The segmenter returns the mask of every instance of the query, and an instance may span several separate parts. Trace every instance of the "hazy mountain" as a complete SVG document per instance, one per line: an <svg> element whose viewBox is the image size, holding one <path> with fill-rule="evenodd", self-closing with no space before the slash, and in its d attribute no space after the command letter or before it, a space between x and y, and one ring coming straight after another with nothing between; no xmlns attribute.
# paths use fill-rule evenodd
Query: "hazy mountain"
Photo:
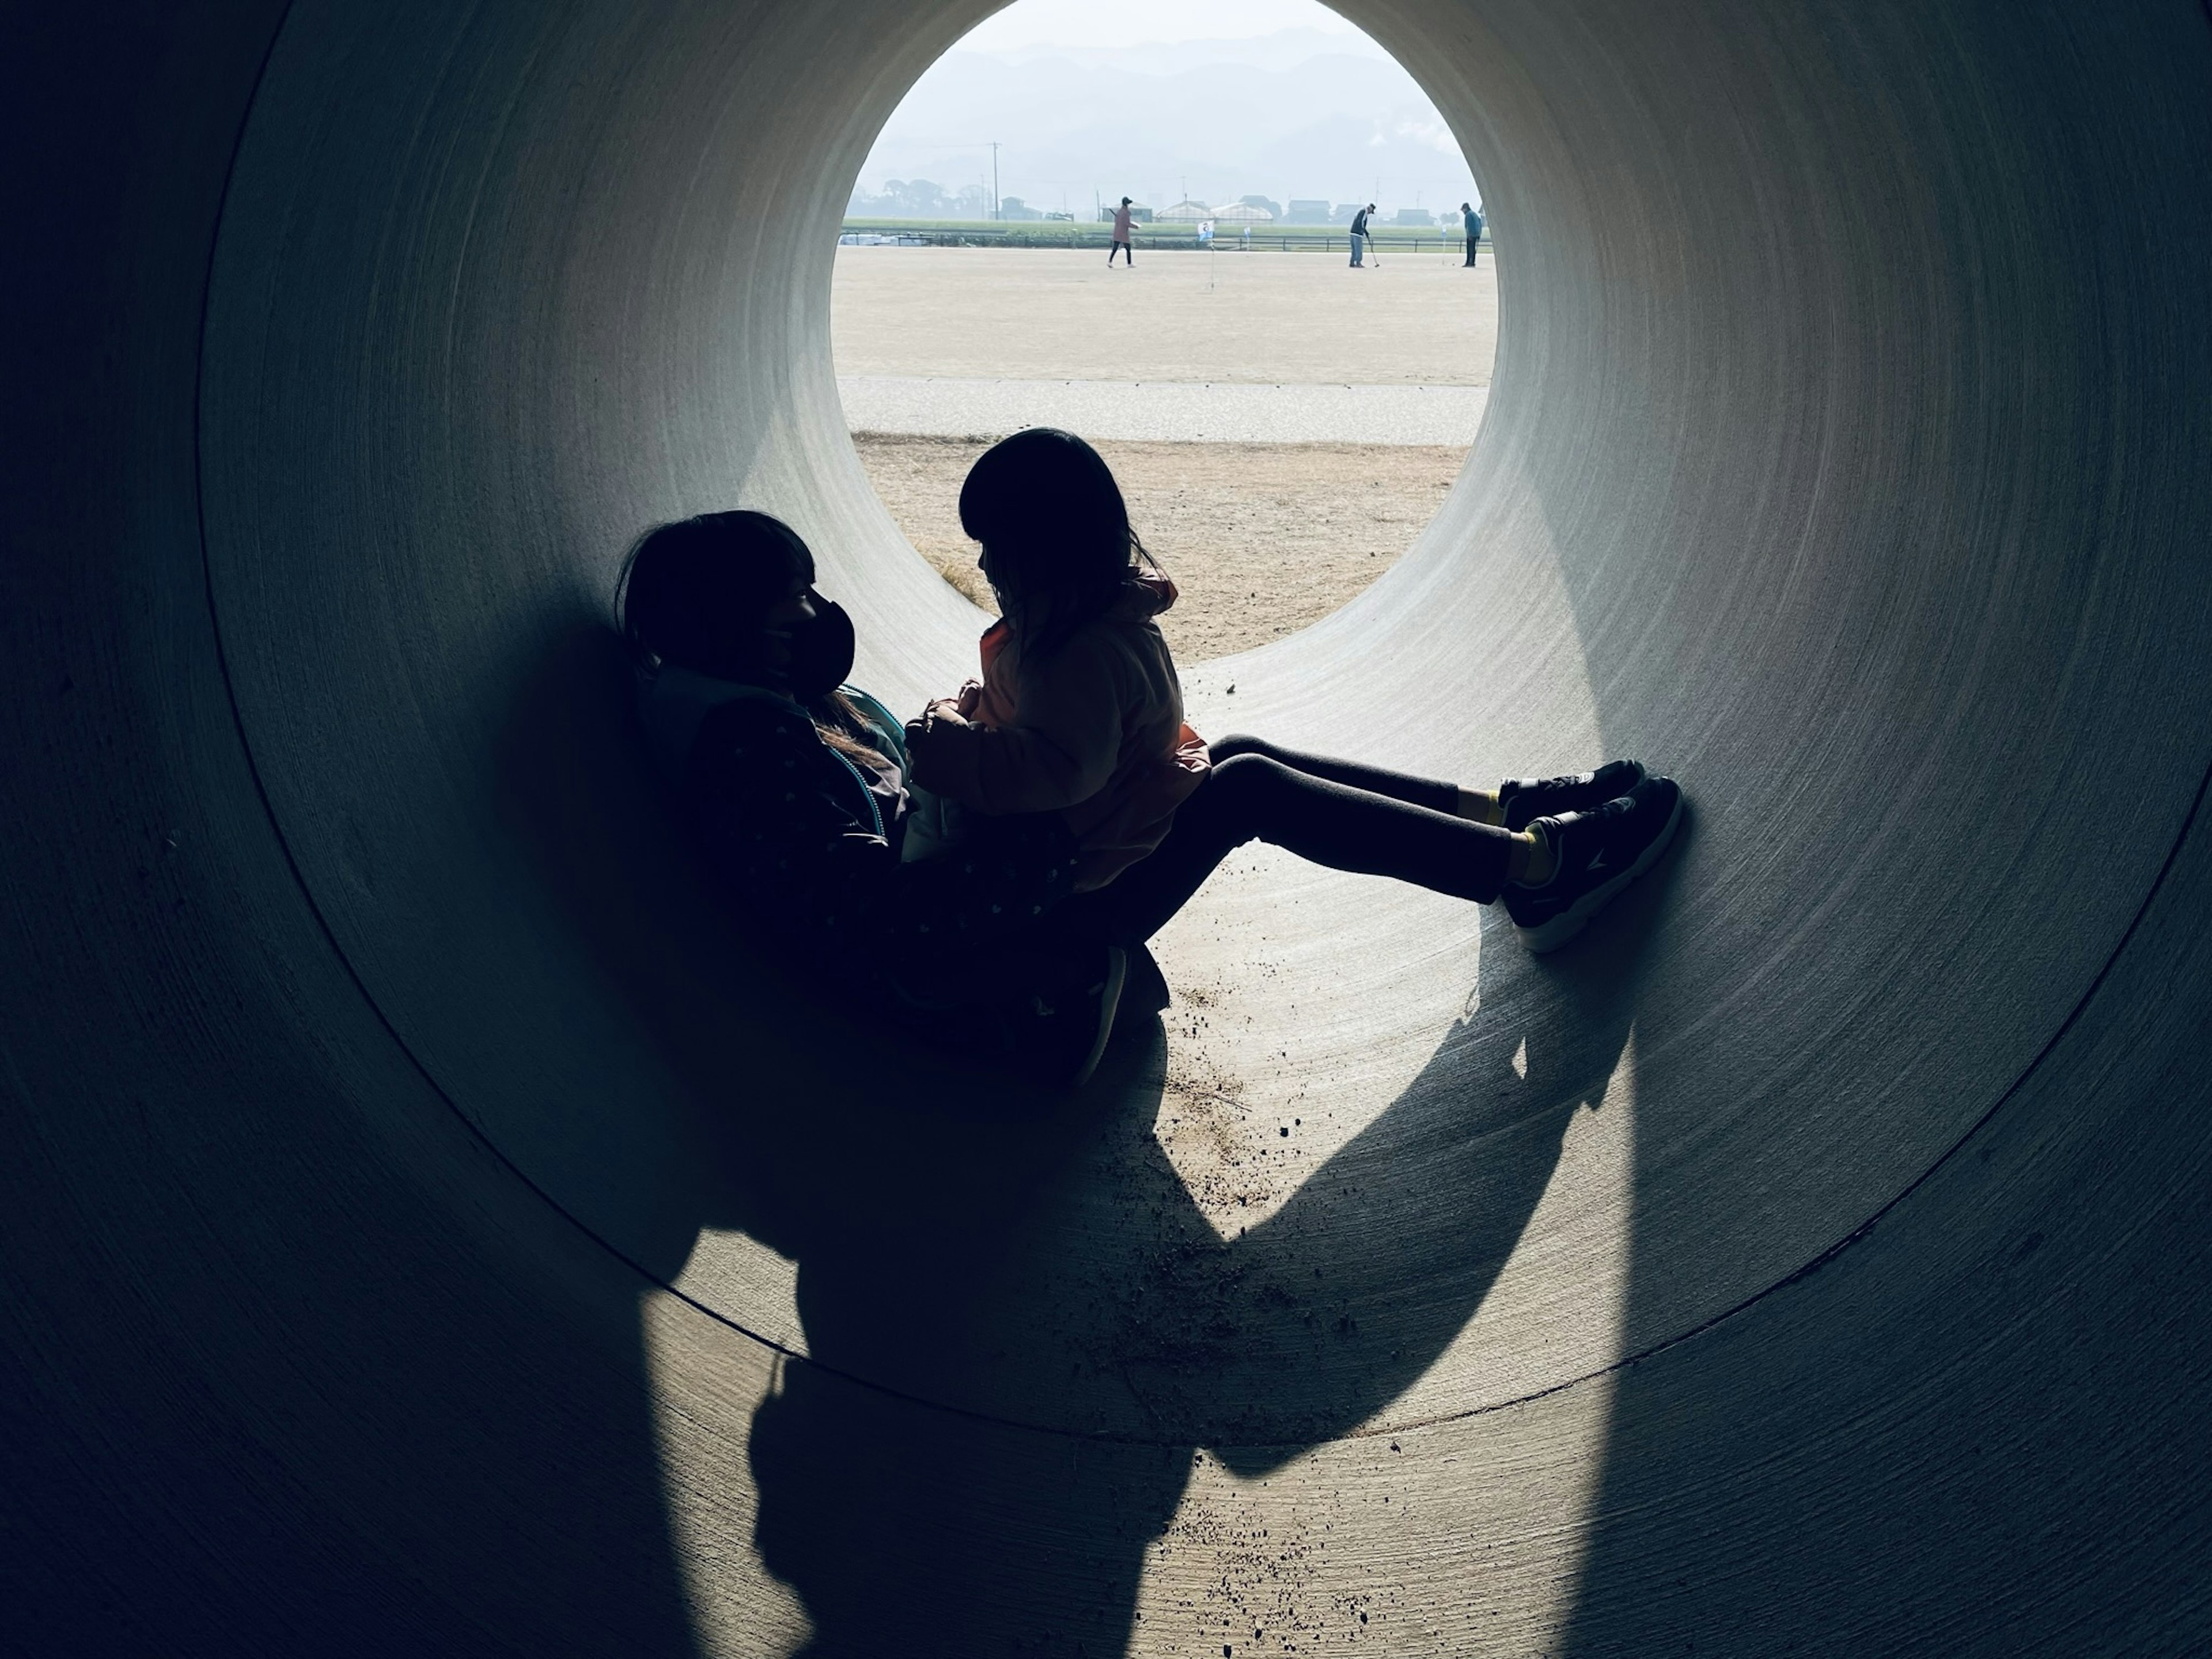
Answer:
<svg viewBox="0 0 2212 1659"><path fill-rule="evenodd" d="M1394 63L1382 46L1363 33L1294 27L1255 37L1147 43L1115 47L1084 47L1042 43L979 54L967 48L968 55L985 55L1015 66L1059 58L1085 67L1115 68L1144 75L1171 74L1200 65L1225 65L1268 71L1289 70L1313 58L1332 56L1353 56Z"/></svg>
<svg viewBox="0 0 2212 1659"><path fill-rule="evenodd" d="M952 192L989 179L991 139L1000 140L999 189L1036 207L1091 216L1094 192L1109 201L1124 192L1159 208L1188 195L1215 204L1251 192L1279 199L1378 200L1384 207L1454 205L1474 190L1464 161L1439 114L1403 68L1363 37L1297 29L1246 40L1085 50L1040 47L994 54L955 50L930 69L889 122L860 173L860 188L873 193L891 179L927 179Z"/></svg>

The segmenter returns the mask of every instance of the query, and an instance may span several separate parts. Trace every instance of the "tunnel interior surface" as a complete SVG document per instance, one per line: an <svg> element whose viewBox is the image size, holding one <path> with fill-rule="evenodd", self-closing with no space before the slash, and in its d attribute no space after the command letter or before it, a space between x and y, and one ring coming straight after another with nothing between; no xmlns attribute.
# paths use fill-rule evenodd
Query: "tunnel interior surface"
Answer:
<svg viewBox="0 0 2212 1659"><path fill-rule="evenodd" d="M787 518L857 623L860 682L904 710L969 672L978 617L900 538L853 456L829 355L834 234L861 157L907 88L989 4L293 4L19 24L33 169L24 429L11 501L14 874L7 1071L10 1513L32 1631L202 1647L778 1652L1225 1652L1354 1638L1398 1653L2185 1649L2206 1635L2203 1304L2212 612L2203 279L2212 32L2201 8L1382 1L1340 8L1410 67L1487 185L1501 294L1498 356L1484 432L1443 513L1382 580L1322 624L1185 675L1193 723L1477 782L1633 755L1683 781L1692 806L1680 854L1563 955L1535 960L1480 910L1259 853L1224 871L1158 947L1179 1002L1073 1101L976 1081L799 996L705 902L632 734L605 620L621 551L653 522L732 505Z"/></svg>

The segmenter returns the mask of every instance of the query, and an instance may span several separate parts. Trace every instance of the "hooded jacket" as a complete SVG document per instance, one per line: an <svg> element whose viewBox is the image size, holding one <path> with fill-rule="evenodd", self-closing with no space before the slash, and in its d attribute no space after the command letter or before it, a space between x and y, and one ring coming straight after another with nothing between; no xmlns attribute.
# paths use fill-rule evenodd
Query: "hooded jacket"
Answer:
<svg viewBox="0 0 2212 1659"><path fill-rule="evenodd" d="M1184 722L1179 679L1155 617L1174 603L1177 590L1164 577L1148 574L1132 579L1113 606L1050 654L1029 661L1018 633L1002 618L979 641L983 678L908 732L916 782L975 811L995 815L1057 811L1076 840L1076 891L1099 888L1154 849L1166 836L1177 806L1201 784L1212 766L1205 741Z"/></svg>

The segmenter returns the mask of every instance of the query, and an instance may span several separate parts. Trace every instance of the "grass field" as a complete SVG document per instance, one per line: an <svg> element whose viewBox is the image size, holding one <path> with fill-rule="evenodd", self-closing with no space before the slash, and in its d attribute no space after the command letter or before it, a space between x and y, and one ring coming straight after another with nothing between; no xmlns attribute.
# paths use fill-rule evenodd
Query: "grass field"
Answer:
<svg viewBox="0 0 2212 1659"><path fill-rule="evenodd" d="M954 221L921 221L848 218L842 226L844 233L919 236L932 243L987 246L1097 249L1103 254L1110 245L1110 227L1103 222ZM1346 226L1254 225L1251 240L1255 249L1279 252L1334 252L1346 256ZM1424 249L1433 255L1446 242L1457 258L1464 248L1455 214L1453 224L1426 228L1376 226L1374 233L1386 251ZM1200 247L1194 223L1156 223L1135 227L1138 249L1197 251ZM1243 227L1216 223L1216 242L1243 242Z"/></svg>

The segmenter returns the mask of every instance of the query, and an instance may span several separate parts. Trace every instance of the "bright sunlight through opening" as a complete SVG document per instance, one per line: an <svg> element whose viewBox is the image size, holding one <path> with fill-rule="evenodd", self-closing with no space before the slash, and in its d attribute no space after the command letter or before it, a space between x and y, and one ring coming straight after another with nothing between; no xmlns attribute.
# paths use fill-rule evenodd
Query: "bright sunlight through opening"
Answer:
<svg viewBox="0 0 2212 1659"><path fill-rule="evenodd" d="M1476 185L1444 120L1404 67L1364 33L1312 0L1021 1L973 31L920 79L879 135L851 197L836 267L834 330L839 385L856 447L882 500L914 545L963 593L993 608L956 512L961 480L988 444L1025 425L1060 425L1097 444L1123 485L1135 526L1183 595L1161 623L1186 663L1261 647L1328 615L1385 572L1431 520L1457 476L1486 409L1497 331L1495 265Z"/></svg>

